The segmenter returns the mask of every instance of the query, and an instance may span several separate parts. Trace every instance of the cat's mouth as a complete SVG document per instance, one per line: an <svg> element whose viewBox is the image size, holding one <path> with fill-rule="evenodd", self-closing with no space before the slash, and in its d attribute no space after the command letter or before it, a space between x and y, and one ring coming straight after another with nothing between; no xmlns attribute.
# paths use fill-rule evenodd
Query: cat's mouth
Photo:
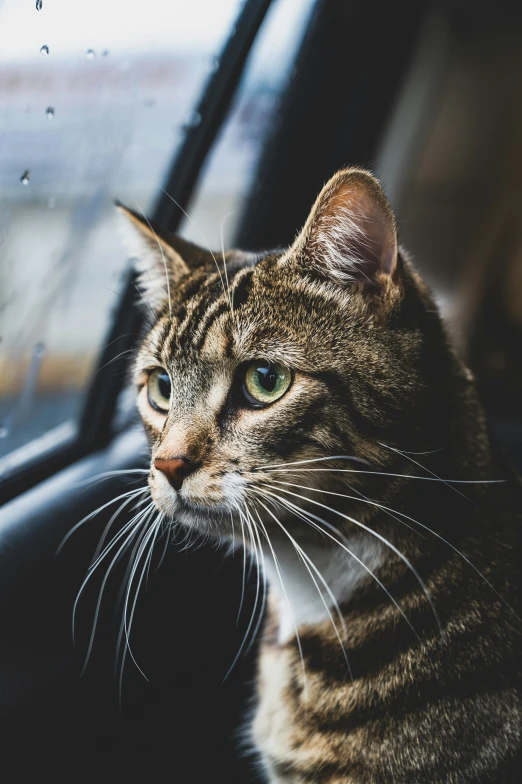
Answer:
<svg viewBox="0 0 522 784"><path fill-rule="evenodd" d="M230 515L237 509L237 505L242 499L243 493L241 485L236 475L226 475L220 480L214 480L207 483L195 475L193 480L186 480L180 488L174 489L160 472L154 471L149 475L149 484L152 498L158 510L173 520L206 533L211 532L222 534L230 528Z"/></svg>

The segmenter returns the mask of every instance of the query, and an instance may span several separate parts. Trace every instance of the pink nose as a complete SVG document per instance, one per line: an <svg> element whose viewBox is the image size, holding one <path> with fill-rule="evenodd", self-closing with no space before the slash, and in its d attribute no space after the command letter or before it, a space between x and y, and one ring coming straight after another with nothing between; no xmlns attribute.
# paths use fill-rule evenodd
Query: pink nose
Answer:
<svg viewBox="0 0 522 784"><path fill-rule="evenodd" d="M164 474L173 488L179 491L183 482L186 477L197 469L198 465L186 458L177 457L168 459L156 458L154 461L155 468Z"/></svg>

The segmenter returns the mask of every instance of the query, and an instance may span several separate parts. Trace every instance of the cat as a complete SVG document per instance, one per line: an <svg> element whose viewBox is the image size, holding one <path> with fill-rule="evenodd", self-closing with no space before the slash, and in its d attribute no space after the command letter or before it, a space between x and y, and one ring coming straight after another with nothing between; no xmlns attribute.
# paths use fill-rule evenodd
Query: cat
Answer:
<svg viewBox="0 0 522 784"><path fill-rule="evenodd" d="M269 784L341 784L515 782L522 731L519 594L520 489L516 477L495 458L472 376L452 348L431 295L398 242L395 218L380 183L368 171L352 168L339 171L323 188L291 248L263 253L229 251L221 257L161 231L122 205L132 255L139 261L139 286L150 320L134 366L138 408L150 440L151 460L148 482L153 502L164 515L201 534L230 541L253 552L269 585L259 662L257 706L250 731Z"/></svg>

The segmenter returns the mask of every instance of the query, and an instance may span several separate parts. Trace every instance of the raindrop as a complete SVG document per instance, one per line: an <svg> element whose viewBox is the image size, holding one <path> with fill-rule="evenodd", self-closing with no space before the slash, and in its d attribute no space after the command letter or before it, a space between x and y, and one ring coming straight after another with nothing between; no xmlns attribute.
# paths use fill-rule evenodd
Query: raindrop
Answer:
<svg viewBox="0 0 522 784"><path fill-rule="evenodd" d="M220 63L220 59L217 57L212 57L210 63L210 69L211 73L213 73L217 71L219 67Z"/></svg>
<svg viewBox="0 0 522 784"><path fill-rule="evenodd" d="M109 50L105 49L104 51L103 49L102 55L103 57L107 57L110 53Z"/></svg>
<svg viewBox="0 0 522 784"><path fill-rule="evenodd" d="M54 196L50 196L47 201L47 205L48 209L54 209L56 205L56 199Z"/></svg>
<svg viewBox="0 0 522 784"><path fill-rule="evenodd" d="M49 55L49 48L47 45L43 45L40 50L40 54L43 55Z"/></svg>
<svg viewBox="0 0 522 784"><path fill-rule="evenodd" d="M7 437L9 433L8 428L5 426L0 426L0 438L2 439Z"/></svg>
<svg viewBox="0 0 522 784"><path fill-rule="evenodd" d="M87 49L86 55L87 59L91 60L95 59L96 55L96 54L95 50L91 49L89 49L88 51Z"/></svg>
<svg viewBox="0 0 522 784"><path fill-rule="evenodd" d="M46 111L46 114L47 118L52 119L54 118L55 112L54 108L52 107L48 107Z"/></svg>
<svg viewBox="0 0 522 784"><path fill-rule="evenodd" d="M201 117L200 113L196 111L193 111L188 114L184 123L181 128L186 131L190 129L198 126L201 122Z"/></svg>
<svg viewBox="0 0 522 784"><path fill-rule="evenodd" d="M42 343L37 343L34 348L34 356L37 358L41 358L44 356L45 352L45 345Z"/></svg>
<svg viewBox="0 0 522 784"><path fill-rule="evenodd" d="M150 107L154 106L156 102L154 98L149 98L144 100L144 105L150 108Z"/></svg>
<svg viewBox="0 0 522 784"><path fill-rule="evenodd" d="M30 178L30 171L26 169L20 179L20 182L24 185L28 185Z"/></svg>
<svg viewBox="0 0 522 784"><path fill-rule="evenodd" d="M36 0L36 10L38 11L42 10L43 2L43 0Z"/></svg>

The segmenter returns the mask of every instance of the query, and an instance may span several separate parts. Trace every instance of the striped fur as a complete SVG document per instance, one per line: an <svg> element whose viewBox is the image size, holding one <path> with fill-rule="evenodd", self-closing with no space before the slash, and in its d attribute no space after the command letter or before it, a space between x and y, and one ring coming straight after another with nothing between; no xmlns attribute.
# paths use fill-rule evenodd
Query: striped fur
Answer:
<svg viewBox="0 0 522 784"><path fill-rule="evenodd" d="M125 211L141 243L143 295L153 315L138 352L135 370L139 408L151 441L150 490L157 507L191 529L247 546L269 576L270 596L259 667L259 695L251 734L270 782L341 784L515 782L521 735L519 582L520 492L517 480L494 458L471 374L454 355L430 294L404 252L398 250L395 221L380 186L369 173L353 169L338 173L323 189L304 228L290 249L256 256L235 251L219 256L158 232L134 213ZM242 367L259 358L292 370L293 381L285 395L265 409L249 408L241 391ZM168 414L153 410L147 398L149 371L159 366L168 371L173 389ZM189 458L197 468L176 492L154 465L154 458Z"/></svg>

